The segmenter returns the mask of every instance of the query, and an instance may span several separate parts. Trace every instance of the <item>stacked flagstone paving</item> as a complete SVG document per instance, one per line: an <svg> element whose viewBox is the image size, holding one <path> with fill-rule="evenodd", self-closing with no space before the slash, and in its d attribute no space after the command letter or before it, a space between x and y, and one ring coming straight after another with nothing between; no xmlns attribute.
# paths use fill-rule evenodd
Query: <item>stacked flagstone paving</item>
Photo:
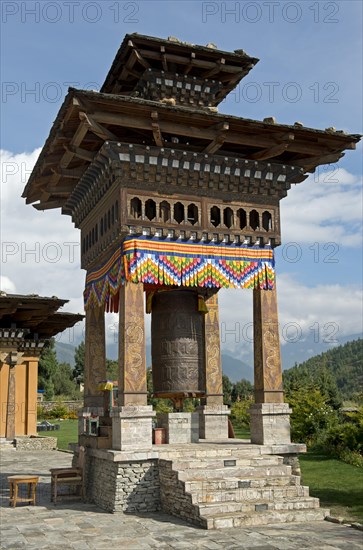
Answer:
<svg viewBox="0 0 363 550"><path fill-rule="evenodd" d="M1 449L0 498L0 546L1 550L25 548L29 550L51 550L58 549L83 550L93 549L164 550L200 549L207 550L290 550L312 549L329 550L363 550L362 532L346 526L325 522L292 523L218 530L204 530L165 513L111 514L105 512L93 504L88 504L77 501L63 501L57 506L50 502L50 481L49 468L70 466L72 455L56 451L28 452ZM20 504L14 509L9 506L9 489L6 476L14 474L32 474L40 476L36 506Z"/></svg>

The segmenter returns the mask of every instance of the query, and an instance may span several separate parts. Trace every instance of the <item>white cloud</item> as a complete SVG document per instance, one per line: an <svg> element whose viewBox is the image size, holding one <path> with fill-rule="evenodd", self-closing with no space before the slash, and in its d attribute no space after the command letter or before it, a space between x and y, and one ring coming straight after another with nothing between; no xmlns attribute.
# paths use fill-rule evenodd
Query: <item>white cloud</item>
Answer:
<svg viewBox="0 0 363 550"><path fill-rule="evenodd" d="M6 293L16 293L16 288L14 284L8 277L4 276L0 276L0 290Z"/></svg>
<svg viewBox="0 0 363 550"><path fill-rule="evenodd" d="M349 285L345 286L341 284L309 286L299 283L293 276L281 274L278 279L277 292L281 343L283 345L296 339L302 342L311 337L317 338L320 342L331 343L338 338L355 334L362 332L362 322L361 307L363 296L361 289L356 285ZM252 339L252 324L253 320L252 303L252 291L230 289L219 292L222 347L224 351L241 358L246 357L250 354Z"/></svg>
<svg viewBox="0 0 363 550"><path fill-rule="evenodd" d="M362 241L362 181L357 177L351 174L344 169L340 168L336 170L324 171L310 176L305 182L292 187L287 196L281 202L281 217L282 237L284 242L312 243L319 242L334 242L349 247L359 247Z"/></svg>
<svg viewBox="0 0 363 550"><path fill-rule="evenodd" d="M65 310L73 312L83 312L82 294L85 274L79 267L80 260L79 231L74 228L70 218L62 215L59 210L39 212L25 202L21 196L27 180L38 157L40 148L30 153L13 154L6 151L1 152L1 273L4 278L10 280L17 292L23 294L34 293L45 296L56 295L60 298L70 299L70 303L66 305Z"/></svg>

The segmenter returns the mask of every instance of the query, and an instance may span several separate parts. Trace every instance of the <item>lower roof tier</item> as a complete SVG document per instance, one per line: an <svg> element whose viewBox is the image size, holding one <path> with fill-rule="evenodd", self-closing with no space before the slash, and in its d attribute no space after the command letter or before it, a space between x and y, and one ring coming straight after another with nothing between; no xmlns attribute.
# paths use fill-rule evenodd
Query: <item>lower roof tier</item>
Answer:
<svg viewBox="0 0 363 550"><path fill-rule="evenodd" d="M300 124L290 125L276 124L273 118L259 121L224 115L203 109L169 105L159 102L125 96L78 90L70 88L23 193L27 203L36 203L36 208L41 210L64 207L77 184L106 141L112 141L135 145L154 146L200 154L228 156L251 161L266 161L303 169L295 183L303 182L307 172L313 172L318 165L336 162L343 156L346 149L354 149L360 135L350 135L330 129L324 131L306 128Z"/></svg>

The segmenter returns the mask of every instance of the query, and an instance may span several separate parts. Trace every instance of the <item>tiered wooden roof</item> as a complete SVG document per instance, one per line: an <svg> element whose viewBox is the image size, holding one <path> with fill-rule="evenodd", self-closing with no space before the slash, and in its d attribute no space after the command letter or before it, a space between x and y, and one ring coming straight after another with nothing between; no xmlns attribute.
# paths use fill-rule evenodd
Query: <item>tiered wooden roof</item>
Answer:
<svg viewBox="0 0 363 550"><path fill-rule="evenodd" d="M83 319L83 315L61 312L57 310L69 301L63 300L56 297L41 297L37 295L23 295L7 294L1 291L0 296L0 329L9 329L15 331L19 329L23 329L27 339L32 339L36 333L38 339L48 339L63 331L67 328L71 327Z"/></svg>
<svg viewBox="0 0 363 550"><path fill-rule="evenodd" d="M101 90L104 93L128 95L133 93L138 82L147 69L159 70L165 72L217 81L222 83L222 88L214 104L217 105L248 73L259 60L248 55L242 49L234 52L226 52L217 49L215 45L201 46L180 41L172 36L167 40L136 34L126 35L117 53Z"/></svg>
<svg viewBox="0 0 363 550"><path fill-rule="evenodd" d="M321 164L335 163L343 156L346 149L354 149L361 136L355 134L349 135L335 129L319 130L304 127L299 123L292 125L277 124L273 118L260 121L219 114L212 108L174 105L169 102L153 101L131 96L136 84L149 65L157 69L163 66L174 71L187 70L184 61L189 58L189 72L210 77L211 68L199 65L212 62L215 72L219 66L220 72L213 75L224 81L224 91L240 80L229 80L227 67L240 67L232 74L241 79L255 59L240 53L227 53L214 49L135 35L126 35L100 93L70 88L23 193L27 203L37 203L33 206L40 210L64 207L78 182L92 162L105 141L149 145L192 152L233 156L237 158L261 161L266 160L303 169L294 183L302 181Z"/></svg>

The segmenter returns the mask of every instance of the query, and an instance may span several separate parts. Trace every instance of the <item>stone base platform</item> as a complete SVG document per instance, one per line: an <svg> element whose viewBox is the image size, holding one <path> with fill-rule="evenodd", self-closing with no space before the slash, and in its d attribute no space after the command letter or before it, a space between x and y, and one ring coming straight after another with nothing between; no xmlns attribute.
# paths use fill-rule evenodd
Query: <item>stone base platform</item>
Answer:
<svg viewBox="0 0 363 550"><path fill-rule="evenodd" d="M244 441L230 439L223 441L168 445L154 445L151 449L132 451L105 450L88 448L86 454L86 498L109 512L121 511L135 513L164 510L179 518L208 529L242 526L263 525L271 523L322 520L330 511L320 509L318 499L310 497L308 488L300 485L297 454L306 451L305 445L297 444L271 445L257 445Z"/></svg>

